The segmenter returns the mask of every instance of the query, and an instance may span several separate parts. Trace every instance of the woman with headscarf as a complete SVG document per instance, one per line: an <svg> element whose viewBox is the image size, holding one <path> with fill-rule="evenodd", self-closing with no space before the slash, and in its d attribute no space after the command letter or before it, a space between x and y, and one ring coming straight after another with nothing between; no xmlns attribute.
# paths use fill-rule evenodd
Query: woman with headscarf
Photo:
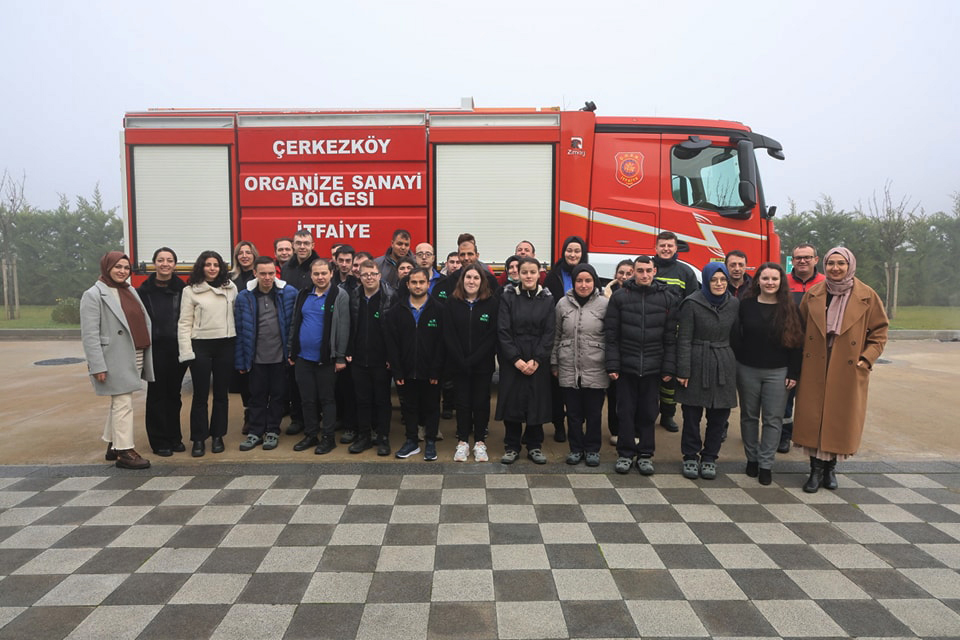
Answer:
<svg viewBox="0 0 960 640"><path fill-rule="evenodd" d="M676 399L682 406L683 423L681 436L682 476L691 479L702 478L712 481L716 476L716 464L722 441L723 428L729 417L731 408L737 405L736 373L737 365L730 339L738 318L739 301L727 292L728 272L722 262L710 262L703 268L701 288L682 300L679 309L679 322L677 344L677 380ZM704 411L706 415L706 429L702 439L700 425Z"/></svg>
<svg viewBox="0 0 960 640"><path fill-rule="evenodd" d="M543 282L543 287L550 292L555 306L573 287L572 269L577 265L587 263L589 258L586 241L578 236L568 236L562 244L560 259L556 261ZM564 425L565 416L562 395L556 378L551 377L551 394L552 420L554 427L554 440L558 442L566 442L566 433Z"/></svg>
<svg viewBox="0 0 960 640"><path fill-rule="evenodd" d="M747 463L745 472L748 477L758 477L759 484L768 485L772 482L772 470L776 449L779 443L788 392L795 387L799 375L801 351L803 340L801 319L791 296L785 272L779 264L767 261L758 267L750 288L739 308L739 328L736 345L738 363L737 382L740 401L740 431Z"/></svg>
<svg viewBox="0 0 960 640"><path fill-rule="evenodd" d="M887 341L888 319L882 302L874 290L855 277L857 260L848 248L836 247L825 253L824 268L826 280L812 287L804 296L800 305L800 313L805 323L804 355L795 407L793 440L810 458L810 475L802 490L813 494L821 486L832 490L838 487L834 468L838 460L844 460L855 454L859 448L864 424L870 374Z"/></svg>
<svg viewBox="0 0 960 640"><path fill-rule="evenodd" d="M552 372L559 385L567 415L569 446L570 452L566 459L567 464L575 465L585 460L588 467L599 467L602 423L602 410L609 379L605 365L604 319L609 301L601 292L596 272L590 264L579 264L572 269L573 287L556 306L556 323L551 361Z"/></svg>
<svg viewBox="0 0 960 640"><path fill-rule="evenodd" d="M228 392L231 375L234 370L235 336L234 306L237 290L219 253L209 250L201 253L194 265L182 297L178 327L179 360L189 364L194 389L190 415L190 428L193 445L191 454L194 458L205 455L205 441L210 436L212 453L221 453L224 449L223 436L227 433L228 413ZM208 415L208 402L212 375L213 407Z"/></svg>
<svg viewBox="0 0 960 640"><path fill-rule="evenodd" d="M154 381L152 359L150 319L139 297L127 282L132 267L129 259L122 251L110 251L100 260L100 275L98 281L82 295L80 306L82 344L96 395L111 397L111 403L102 438L107 444L106 460L115 462L118 468L143 469L150 467L149 461L141 457L134 448L133 393L142 388L142 380Z"/></svg>

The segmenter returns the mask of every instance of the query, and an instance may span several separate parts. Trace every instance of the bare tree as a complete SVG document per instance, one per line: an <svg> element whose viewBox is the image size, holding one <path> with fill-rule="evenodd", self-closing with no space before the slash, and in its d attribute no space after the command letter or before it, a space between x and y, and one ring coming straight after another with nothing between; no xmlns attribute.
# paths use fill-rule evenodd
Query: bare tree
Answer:
<svg viewBox="0 0 960 640"><path fill-rule="evenodd" d="M17 218L29 208L24 194L25 180L25 173L18 182L5 169L0 179L0 259L2 259L2 274L4 315L11 320L19 316L19 293L16 263L17 257L14 236Z"/></svg>
<svg viewBox="0 0 960 640"><path fill-rule="evenodd" d="M898 268L897 253L903 248L909 237L910 225L915 218L919 204L912 205L908 196L903 196L899 201L895 201L891 193L891 181L887 180L884 186L882 196L879 200L875 191L868 203L867 216L871 221L877 244L883 258L887 284L885 303L887 313L892 318L895 312L896 298L895 294Z"/></svg>

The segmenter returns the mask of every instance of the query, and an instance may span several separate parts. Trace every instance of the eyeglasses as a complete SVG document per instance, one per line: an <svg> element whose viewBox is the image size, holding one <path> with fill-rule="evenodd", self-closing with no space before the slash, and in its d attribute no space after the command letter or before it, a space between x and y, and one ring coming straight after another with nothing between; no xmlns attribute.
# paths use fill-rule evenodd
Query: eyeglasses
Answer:
<svg viewBox="0 0 960 640"><path fill-rule="evenodd" d="M424 252L419 252L415 253L415 256L419 258L430 258L434 256L434 253L430 252Z"/></svg>
<svg viewBox="0 0 960 640"><path fill-rule="evenodd" d="M377 272L368 272L364 273L361 273L360 276L362 278L372 278L379 277L381 274Z"/></svg>
<svg viewBox="0 0 960 640"><path fill-rule="evenodd" d="M808 255L810 256L794 256L793 259L794 262L802 262L811 261L816 257L812 255Z"/></svg>

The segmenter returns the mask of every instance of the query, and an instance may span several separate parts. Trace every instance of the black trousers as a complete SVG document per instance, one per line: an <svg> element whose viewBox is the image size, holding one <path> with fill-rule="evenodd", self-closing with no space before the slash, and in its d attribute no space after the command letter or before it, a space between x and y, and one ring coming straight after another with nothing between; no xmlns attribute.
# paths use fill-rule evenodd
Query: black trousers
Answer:
<svg viewBox="0 0 960 640"><path fill-rule="evenodd" d="M188 364L178 362L178 347L175 339L168 342L157 340L153 346L153 361L155 381L148 383L145 411L145 423L148 439L152 449L171 449L182 442L181 421L181 386Z"/></svg>
<svg viewBox="0 0 960 640"><path fill-rule="evenodd" d="M492 372L468 372L456 374L453 379L456 396L456 408L457 436L459 441L468 442L472 434L475 442L485 441L487 434L490 415L490 404Z"/></svg>
<svg viewBox="0 0 960 640"><path fill-rule="evenodd" d="M353 378L353 386L355 394L358 430L359 434L369 436L373 434L379 437L389 437L391 414L391 384L390 372L385 366L373 367L365 367L354 364L350 367Z"/></svg>
<svg viewBox="0 0 960 640"><path fill-rule="evenodd" d="M287 374L287 394L285 398L285 403L288 408L290 418L292 422L303 424L304 419L300 394L298 385L296 379L295 366L287 367L286 376Z"/></svg>
<svg viewBox="0 0 960 640"><path fill-rule="evenodd" d="M354 366L348 363L347 367L336 375L335 392L335 396L338 412L337 416L341 427L346 430L356 431L358 426L358 415L355 400L354 382L352 373Z"/></svg>
<svg viewBox="0 0 960 640"><path fill-rule="evenodd" d="M706 431L701 442L700 424L704 411L704 407L683 405L682 409L683 421L681 439L681 452L685 460L700 458L701 462L716 462L721 446L723 429L729 418L731 410L727 408L706 408Z"/></svg>
<svg viewBox="0 0 960 640"><path fill-rule="evenodd" d="M504 440L504 447L506 451L514 451L519 452L522 448L522 444L526 444L528 451L541 448L544 439L543 424L527 424L525 431L522 424L524 423L504 420L505 431Z"/></svg>
<svg viewBox="0 0 960 640"><path fill-rule="evenodd" d="M296 378L300 394L304 420L304 435L316 437L321 433L320 418L322 408L322 436L334 437L337 412L335 397L335 367L333 363L321 364L297 358L295 365Z"/></svg>
<svg viewBox="0 0 960 640"><path fill-rule="evenodd" d="M570 451L579 453L594 452L599 453L601 445L602 433L602 411L606 393L606 389L578 388L561 387L567 416L568 438Z"/></svg>
<svg viewBox="0 0 960 640"><path fill-rule="evenodd" d="M195 358L189 365L194 388L190 416L191 441L202 441L209 437L223 437L227 432L228 423L229 387L234 369L234 338L220 338L218 339L193 339L192 344ZM208 398L211 388L211 374L213 398L212 409L208 418Z"/></svg>
<svg viewBox="0 0 960 640"><path fill-rule="evenodd" d="M284 363L266 364L253 363L247 377L249 382L248 424L249 428L248 433L262 437L266 433L272 433L279 434L283 411L283 401L286 392L287 370L288 366Z"/></svg>
<svg viewBox="0 0 960 640"><path fill-rule="evenodd" d="M608 429L611 435L616 436L619 434L619 421L617 413L617 385L616 381L611 381L606 393L607 397L607 413Z"/></svg>
<svg viewBox="0 0 960 640"><path fill-rule="evenodd" d="M564 401L564 396L559 385L557 377L550 375L551 393L551 401L552 421L555 431L563 432L565 428L564 425L565 416Z"/></svg>
<svg viewBox="0 0 960 640"><path fill-rule="evenodd" d="M438 431L440 416L441 384L432 384L427 380L418 380L407 378L402 385L398 384L397 388L401 401L401 408L406 438L417 442L418 434L418 425L425 426L425 440L435 440Z"/></svg>
<svg viewBox="0 0 960 640"><path fill-rule="evenodd" d="M619 432L617 450L620 457L631 458L638 455L642 457L652 457L655 451L655 426L658 410L658 400L661 380L658 374L643 376L628 374L620 374L618 381L617 398L618 402L617 409L619 420ZM635 442L635 438L639 438L639 446Z"/></svg>

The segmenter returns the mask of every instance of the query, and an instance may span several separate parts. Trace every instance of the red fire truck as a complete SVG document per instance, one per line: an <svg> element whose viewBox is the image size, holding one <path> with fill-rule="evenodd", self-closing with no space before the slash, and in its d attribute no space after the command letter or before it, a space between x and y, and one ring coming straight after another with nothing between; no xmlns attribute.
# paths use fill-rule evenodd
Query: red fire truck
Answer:
<svg viewBox="0 0 960 640"><path fill-rule="evenodd" d="M764 148L771 157L783 159L781 144L737 122L678 118L596 117L592 102L578 112L550 108L475 108L469 98L457 109L342 110L203 110L163 109L126 113L123 134L124 207L127 247L135 264L148 264L155 247L173 246L184 263L192 263L202 250L216 249L229 261L233 244L251 240L263 254L272 254L273 240L304 228L313 232L319 255L328 255L332 243L348 243L375 256L385 253L395 229L409 229L413 241L434 243L440 260L456 247L456 236L466 231L476 235L480 259L489 264L503 263L521 239L533 242L542 261L552 263L564 238L578 234L587 240L591 261L603 278L612 276L615 264L622 258L654 253L656 233L671 230L680 238L681 259L697 269L735 247L746 251L752 264L779 259L779 244L758 174L755 151Z"/></svg>

